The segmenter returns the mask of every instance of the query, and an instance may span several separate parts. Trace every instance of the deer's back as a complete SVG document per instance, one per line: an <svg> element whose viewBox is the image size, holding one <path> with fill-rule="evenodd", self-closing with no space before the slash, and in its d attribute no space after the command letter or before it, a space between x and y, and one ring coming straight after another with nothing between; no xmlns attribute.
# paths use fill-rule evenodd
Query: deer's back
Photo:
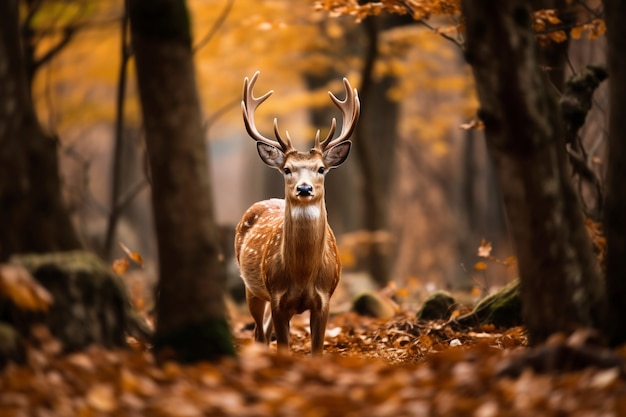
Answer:
<svg viewBox="0 0 626 417"><path fill-rule="evenodd" d="M236 229L235 244L235 253L240 269L242 278L251 291L262 298L269 297L263 281L261 268L263 259L268 253L272 255L279 253L280 249L285 207L284 199L271 199L258 202L252 205L244 214Z"/></svg>

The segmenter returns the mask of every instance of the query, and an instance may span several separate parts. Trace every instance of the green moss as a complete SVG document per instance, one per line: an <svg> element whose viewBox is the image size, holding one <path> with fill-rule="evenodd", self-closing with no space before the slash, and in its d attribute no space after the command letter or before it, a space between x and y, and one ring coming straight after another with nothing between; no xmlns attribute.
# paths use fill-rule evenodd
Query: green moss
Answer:
<svg viewBox="0 0 626 417"><path fill-rule="evenodd" d="M78 271L88 273L100 271L104 268L110 270L102 260L95 255L86 251L76 250L77 251L56 252L41 254L14 255L10 260L11 263L19 264L32 271L36 270L45 265L56 265L61 269L68 271Z"/></svg>
<svg viewBox="0 0 626 417"><path fill-rule="evenodd" d="M426 299L416 314L417 319L424 320L447 320L450 316L456 303L455 299L447 292L443 291L436 291L426 298Z"/></svg>
<svg viewBox="0 0 626 417"><path fill-rule="evenodd" d="M372 317L376 318L387 319L393 316L395 312L393 306L386 300L382 298L377 294L373 292L366 291L359 294L353 300L352 310L358 314L364 316Z"/></svg>
<svg viewBox="0 0 626 417"><path fill-rule="evenodd" d="M522 311L521 300L519 292L519 281L514 280L496 293L486 297L478 303L471 314L476 316L480 324L493 324L497 326L510 327L518 326L522 324Z"/></svg>
<svg viewBox="0 0 626 417"><path fill-rule="evenodd" d="M24 363L26 358L25 347L22 339L19 333L14 328L7 324L0 322L0 369L2 369L7 363L11 361L19 363Z"/></svg>
<svg viewBox="0 0 626 417"><path fill-rule="evenodd" d="M189 323L166 334L161 334L157 329L157 334L155 340L155 349L159 358L174 359L180 362L194 362L206 360L212 361L229 356L235 356L235 351L228 323L224 318L219 319L209 318L199 322Z"/></svg>

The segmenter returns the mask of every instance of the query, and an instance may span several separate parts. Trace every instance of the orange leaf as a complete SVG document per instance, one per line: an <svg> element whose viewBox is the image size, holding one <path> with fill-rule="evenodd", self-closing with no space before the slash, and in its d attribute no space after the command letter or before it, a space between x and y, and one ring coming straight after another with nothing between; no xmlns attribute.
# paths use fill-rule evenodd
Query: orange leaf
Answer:
<svg viewBox="0 0 626 417"><path fill-rule="evenodd" d="M122 250L126 253L128 257L140 266L143 267L143 261L142 257L139 253L131 251L130 249L121 242L119 242L119 244Z"/></svg>
<svg viewBox="0 0 626 417"><path fill-rule="evenodd" d="M589 35L589 39L596 39L601 36L606 32L606 25L604 20L600 19L594 19L591 24L590 26L591 26Z"/></svg>
<svg viewBox="0 0 626 417"><path fill-rule="evenodd" d="M572 39L580 39L582 36L583 31L584 33L584 28L581 26L576 26L570 30L570 35Z"/></svg>
<svg viewBox="0 0 626 417"><path fill-rule="evenodd" d="M20 266L14 265L0 265L0 294L11 300L16 305L24 310L35 311L47 311L49 307L53 302L52 295L32 277L28 270Z"/></svg>
<svg viewBox="0 0 626 417"><path fill-rule="evenodd" d="M557 43L561 43L566 41L567 40L567 36L565 32L561 30L557 30L559 31L549 32L548 36L551 40Z"/></svg>
<svg viewBox="0 0 626 417"><path fill-rule="evenodd" d="M484 123L480 120L475 119L460 125L459 124L459 128L465 130L472 130L470 129L483 130L484 128Z"/></svg>
<svg viewBox="0 0 626 417"><path fill-rule="evenodd" d="M487 269L488 267L488 265L484 262L478 262L474 265L473 269L476 271L483 271Z"/></svg>
<svg viewBox="0 0 626 417"><path fill-rule="evenodd" d="M409 293L408 289L404 288L400 288L396 290L396 295L402 297L406 297L410 294Z"/></svg>
<svg viewBox="0 0 626 417"><path fill-rule="evenodd" d="M128 258L121 258L114 261L112 267L115 273L119 275L123 275L127 270L129 266L130 262Z"/></svg>

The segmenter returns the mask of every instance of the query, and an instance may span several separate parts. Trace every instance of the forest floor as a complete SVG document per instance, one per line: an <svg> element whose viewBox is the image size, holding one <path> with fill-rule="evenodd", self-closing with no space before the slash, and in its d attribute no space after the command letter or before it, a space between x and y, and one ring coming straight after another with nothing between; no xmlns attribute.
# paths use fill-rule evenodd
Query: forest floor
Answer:
<svg viewBox="0 0 626 417"><path fill-rule="evenodd" d="M482 328L457 330L443 322L418 322L413 314L406 312L384 321L343 313L332 316L328 326L324 356L312 358L306 317L297 317L292 324L292 354L276 355L274 341L269 348L253 344L249 316L235 316L231 322L239 356L212 363L185 365L172 362L157 365L148 348L133 342L131 349L110 351L97 347L67 355L60 355L60 346L43 328L38 331L39 347L29 349L27 365L9 364L0 374L0 417L93 416L393 416L619 416L626 415L626 349L609 350L589 343L584 331L569 337L555 336L546 345L529 349L524 328L498 329L486 325Z"/></svg>

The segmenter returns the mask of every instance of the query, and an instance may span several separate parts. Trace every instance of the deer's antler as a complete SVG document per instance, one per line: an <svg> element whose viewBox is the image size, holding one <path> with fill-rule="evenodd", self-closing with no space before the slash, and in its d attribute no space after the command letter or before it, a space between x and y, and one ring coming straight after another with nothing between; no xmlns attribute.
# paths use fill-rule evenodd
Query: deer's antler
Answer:
<svg viewBox="0 0 626 417"><path fill-rule="evenodd" d="M242 104L242 109L244 121L248 134L256 141L264 143L282 149L284 153L293 148L288 132L286 132L286 140L279 133L276 117L274 120L274 131L277 141L267 138L260 134L256 127L254 119L254 113L257 107L265 101L274 92L271 90L259 97L254 97L253 92L253 88L260 73L258 70L249 81L247 77L244 80L244 84Z"/></svg>
<svg viewBox="0 0 626 417"><path fill-rule="evenodd" d="M348 80L344 77L343 82L346 93L346 97L343 101L339 99L329 91L330 98L343 114L343 120L340 135L335 139L331 141L336 129L336 119L332 118L331 127L328 134L324 140L320 142L319 137L319 130L315 138L315 148L323 151L349 139L355 128L360 114L360 103L357 90L352 88Z"/></svg>

